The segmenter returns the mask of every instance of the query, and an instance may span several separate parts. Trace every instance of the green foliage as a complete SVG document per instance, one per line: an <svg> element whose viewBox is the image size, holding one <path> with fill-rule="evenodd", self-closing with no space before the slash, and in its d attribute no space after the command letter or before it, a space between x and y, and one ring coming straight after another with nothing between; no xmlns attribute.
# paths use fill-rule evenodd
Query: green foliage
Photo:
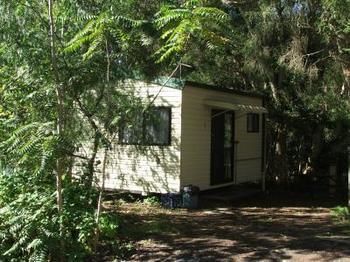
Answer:
<svg viewBox="0 0 350 262"><path fill-rule="evenodd" d="M159 197L155 196L151 196L149 197L145 197L147 198L143 199L143 203L147 205L155 206L159 206L160 204L160 202Z"/></svg>
<svg viewBox="0 0 350 262"><path fill-rule="evenodd" d="M53 187L42 187L38 185L37 181L27 174L15 173L8 170L1 170L0 179L0 243L0 251L5 259L15 261L21 261L21 259L25 259L29 261L45 261L50 254L54 255L58 239L59 239L57 219L55 208L55 197Z"/></svg>
<svg viewBox="0 0 350 262"><path fill-rule="evenodd" d="M109 48L108 44L109 40L118 45L122 49L125 44L130 38L127 31L132 29L134 27L138 27L142 25L143 21L139 21L115 14L108 12L103 12L98 16L91 19L81 31L76 34L72 40L70 40L65 50L67 52L73 52L81 49L85 44L89 47L83 55L83 59L89 59L97 53L103 52L104 48Z"/></svg>
<svg viewBox="0 0 350 262"><path fill-rule="evenodd" d="M64 238L65 244L70 247L66 250L67 256L73 259L73 261L77 259L82 259L92 253L92 243L96 226L95 219L95 211L97 200L97 191L94 189L90 189L83 187L81 183L64 181L67 183L64 188L64 211L61 219L62 219L65 231Z"/></svg>
<svg viewBox="0 0 350 262"><path fill-rule="evenodd" d="M349 41L347 38L350 32L350 16L349 12L350 8L350 1L346 0L345 1L337 0L324 0L320 2L322 2L323 6L322 14L320 18L319 24L319 28L322 32L326 34L328 42L335 41L334 37L341 41L340 45L344 43L348 46L339 46L342 48L349 48Z"/></svg>
<svg viewBox="0 0 350 262"><path fill-rule="evenodd" d="M22 166L26 166L29 170L32 166L32 170L37 173L43 172L46 168L50 169L53 168L48 166L50 158L52 158L54 150L55 150L58 144L58 138L52 135L53 123L43 123L33 122L31 123L20 127L16 130L14 130L11 136L5 141L3 141L0 145L1 150L5 153L8 165L12 160L16 160L12 164L18 167Z"/></svg>
<svg viewBox="0 0 350 262"><path fill-rule="evenodd" d="M101 233L102 236L112 240L116 241L118 234L119 223L119 218L115 213L105 212L106 213L102 213L100 218L99 225L99 229Z"/></svg>
<svg viewBox="0 0 350 262"><path fill-rule="evenodd" d="M334 208L333 207L332 214L333 216L341 221L349 221L350 223L350 208L348 207L338 206Z"/></svg>
<svg viewBox="0 0 350 262"><path fill-rule="evenodd" d="M64 195L65 195L64 211L63 216L59 218L55 204L55 190L52 183L43 182L42 178L33 176L26 174L2 170L0 177L0 250L4 259L15 261L47 261L49 257L54 260L58 259L57 247L62 239L62 237L59 233L59 222L62 218L65 233L63 237L65 248L66 257L73 261L83 261L91 252L91 245L96 225L94 212L97 199L97 192L84 190L77 182L71 183L65 187Z"/></svg>
<svg viewBox="0 0 350 262"><path fill-rule="evenodd" d="M223 33L228 30L230 21L229 15L220 9L210 5L210 1L195 0L185 1L181 6L168 5L164 5L156 16L155 22L157 29L161 31L161 39L165 41L164 45L155 54L159 57L158 62L162 62L173 59L175 57L181 57L191 48L196 48L193 44L195 41L205 47L210 49L214 49L220 46L228 45L230 41Z"/></svg>

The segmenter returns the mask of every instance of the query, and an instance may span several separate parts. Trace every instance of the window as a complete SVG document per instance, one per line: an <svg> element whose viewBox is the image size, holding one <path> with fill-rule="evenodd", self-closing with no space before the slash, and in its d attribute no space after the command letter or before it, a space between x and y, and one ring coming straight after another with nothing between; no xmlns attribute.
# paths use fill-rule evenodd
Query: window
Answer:
<svg viewBox="0 0 350 262"><path fill-rule="evenodd" d="M143 115L141 114L136 114L133 116L133 120L121 127L119 133L119 142L122 144L141 144L143 135Z"/></svg>
<svg viewBox="0 0 350 262"><path fill-rule="evenodd" d="M159 108L152 108L149 113L145 119L144 128L144 138L147 144L154 145L170 145L170 128L171 130L170 122L171 112L170 108L163 108L157 107Z"/></svg>
<svg viewBox="0 0 350 262"><path fill-rule="evenodd" d="M259 114L253 113L248 113L247 116L247 132L256 133L260 132L259 131Z"/></svg>
<svg viewBox="0 0 350 262"><path fill-rule="evenodd" d="M170 145L171 129L171 108L167 107L153 107L146 112L142 114L137 115L134 119L134 124L132 125L122 127L120 131L119 142L122 144L147 145Z"/></svg>

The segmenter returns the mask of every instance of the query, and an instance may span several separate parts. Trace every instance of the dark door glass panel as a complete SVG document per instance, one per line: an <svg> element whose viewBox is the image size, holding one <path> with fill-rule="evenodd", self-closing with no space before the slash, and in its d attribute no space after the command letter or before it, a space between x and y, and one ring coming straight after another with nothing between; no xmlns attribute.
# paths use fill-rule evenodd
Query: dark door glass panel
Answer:
<svg viewBox="0 0 350 262"><path fill-rule="evenodd" d="M225 183L233 181L233 176L234 142L234 113L231 111L227 112L220 110L212 110L211 135L211 184L213 185Z"/></svg>

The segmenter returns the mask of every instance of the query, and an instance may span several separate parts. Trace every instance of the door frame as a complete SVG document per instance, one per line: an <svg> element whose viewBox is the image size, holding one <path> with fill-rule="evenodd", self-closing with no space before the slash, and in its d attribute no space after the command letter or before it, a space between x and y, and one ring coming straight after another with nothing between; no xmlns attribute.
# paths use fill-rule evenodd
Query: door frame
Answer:
<svg viewBox="0 0 350 262"><path fill-rule="evenodd" d="M234 183L235 175L235 156L236 152L235 147L236 149L235 140L235 111L231 110L218 109L212 108L210 114L211 120L210 145L211 143L210 158L210 186L217 186L232 183ZM225 159L223 159L223 165L222 174L219 174L221 177L221 181L217 177L218 174L215 171L214 156L216 148L214 145L215 141L213 139L213 133L214 129L213 127L214 121L213 123L213 118L224 114L223 122L223 126L222 133L223 139L225 135L225 114L231 114L232 121L231 124L231 148L230 152L231 156L231 175L230 180L225 180ZM224 145L224 141L223 141L222 150L225 150ZM222 153L224 158L225 151Z"/></svg>

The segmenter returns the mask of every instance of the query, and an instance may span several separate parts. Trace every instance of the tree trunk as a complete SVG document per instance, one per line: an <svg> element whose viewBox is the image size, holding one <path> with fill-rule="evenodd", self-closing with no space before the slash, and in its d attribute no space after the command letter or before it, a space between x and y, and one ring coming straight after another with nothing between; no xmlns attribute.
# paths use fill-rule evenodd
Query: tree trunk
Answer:
<svg viewBox="0 0 350 262"><path fill-rule="evenodd" d="M96 222L95 237L93 243L93 250L96 251L99 239L100 232L99 228L99 224L100 216L102 212L102 205L103 193L105 189L105 185L106 169L107 162L108 156L108 149L106 146L104 153L103 163L102 168L102 179L101 184L98 201L97 207L96 218Z"/></svg>
<svg viewBox="0 0 350 262"><path fill-rule="evenodd" d="M91 188L93 185L93 180L95 169L95 167L94 169L96 157L100 144L100 132L97 130L95 130L93 147L91 156L88 161L87 166L87 172L84 176L84 181L85 185L87 188Z"/></svg>
<svg viewBox="0 0 350 262"><path fill-rule="evenodd" d="M52 69L55 81L55 87L57 103L57 122L56 126L57 130L57 134L59 137L63 137L64 129L64 91L61 85L59 77L59 73L57 64L56 51L55 26L55 23L53 13L53 0L48 0L48 10L50 31L49 36L50 36L51 60ZM64 262L64 239L63 241L64 231L62 217L63 207L62 184L62 178L64 174L64 156L59 156L56 162L56 188L57 196L56 194L57 202L57 206L58 214L60 218L60 260Z"/></svg>
<svg viewBox="0 0 350 262"><path fill-rule="evenodd" d="M311 157L311 164L312 168L314 171L318 169L319 159L319 157L322 151L323 143L323 126L319 124L313 132L312 137Z"/></svg>
<svg viewBox="0 0 350 262"><path fill-rule="evenodd" d="M276 137L275 156L275 170L276 174L278 177L278 181L281 186L286 187L288 186L288 179L287 148L287 134L285 128L285 127L278 126L277 131Z"/></svg>
<svg viewBox="0 0 350 262"><path fill-rule="evenodd" d="M102 167L102 181L100 189L97 208L96 217L96 222L95 237L93 243L93 250L95 250L96 251L99 239L100 234L99 225L100 216L102 211L102 205L103 193L105 189L105 184L106 168L108 155L109 145L107 146L105 145L103 162ZM106 81L107 85L109 84L110 80L110 67L111 63L109 49L108 45L108 41L106 38L105 42L106 60L107 64L106 67ZM113 142L113 137L109 140Z"/></svg>

